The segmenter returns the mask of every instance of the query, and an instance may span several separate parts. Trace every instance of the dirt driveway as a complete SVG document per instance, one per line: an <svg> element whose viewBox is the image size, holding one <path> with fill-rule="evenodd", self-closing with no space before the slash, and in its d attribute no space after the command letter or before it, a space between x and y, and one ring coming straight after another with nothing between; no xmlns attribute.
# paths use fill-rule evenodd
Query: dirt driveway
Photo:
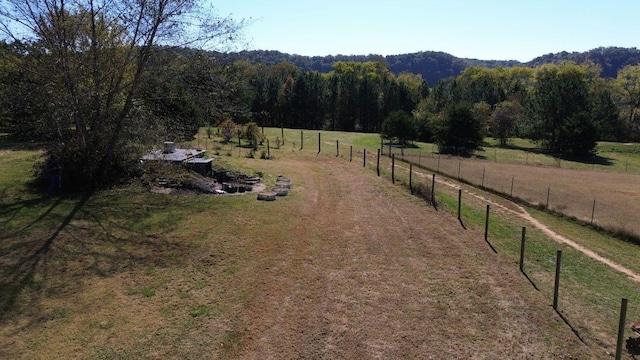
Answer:
<svg viewBox="0 0 640 360"><path fill-rule="evenodd" d="M550 306L550 301L533 288L512 262L491 250L483 240L481 234L463 229L452 215L437 212L398 187L355 164L339 159L321 156L300 161L294 159L278 162L279 169L293 179L289 211L274 215L274 222L290 229L290 238L266 241L253 250L261 257L260 272L253 295L237 325L244 338L233 357L248 359L345 359L349 358L368 359L416 358L431 359L526 359L598 358L602 353L581 343Z"/></svg>

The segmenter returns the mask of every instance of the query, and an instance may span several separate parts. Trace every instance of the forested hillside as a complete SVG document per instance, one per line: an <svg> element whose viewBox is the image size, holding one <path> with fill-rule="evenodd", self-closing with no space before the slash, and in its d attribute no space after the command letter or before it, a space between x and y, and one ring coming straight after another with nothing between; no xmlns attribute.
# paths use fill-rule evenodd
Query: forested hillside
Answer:
<svg viewBox="0 0 640 360"><path fill-rule="evenodd" d="M582 65L591 61L602 68L601 76L608 78L615 78L618 71L625 66L640 64L640 50L633 48L607 47L601 47L584 52L566 52L542 55L526 63L513 60L484 60L460 58L442 52L428 51L406 54L386 56L374 55L339 55L317 56L313 57L287 54L276 51L257 50L226 54L216 53L217 58L224 61L246 60L252 63L262 63L268 65L274 65L281 62L291 63L303 71L316 71L323 73L331 71L334 63L340 61L355 61L359 62L374 61L383 57L388 64L390 71L396 74L406 72L421 74L430 86L434 86L441 79L458 76L465 68L475 66L491 68L521 66L535 67L550 63L558 64L564 61L572 61Z"/></svg>

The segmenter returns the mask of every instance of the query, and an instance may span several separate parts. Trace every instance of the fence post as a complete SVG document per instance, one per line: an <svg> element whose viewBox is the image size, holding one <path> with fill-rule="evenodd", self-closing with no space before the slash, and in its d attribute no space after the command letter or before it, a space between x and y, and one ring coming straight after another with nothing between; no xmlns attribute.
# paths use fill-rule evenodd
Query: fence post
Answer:
<svg viewBox="0 0 640 360"><path fill-rule="evenodd" d="M409 176L409 183L410 191L411 195L413 195L412 180L412 163L410 163Z"/></svg>
<svg viewBox="0 0 640 360"><path fill-rule="evenodd" d="M622 298L619 322L616 351L615 358L616 360L620 360L622 357L622 346L624 339L624 332L626 320L627 304L628 300L626 298Z"/></svg>
<svg viewBox="0 0 640 360"><path fill-rule="evenodd" d="M596 205L596 198L594 198L592 209L591 220L591 225L593 225L595 209Z"/></svg>
<svg viewBox="0 0 640 360"><path fill-rule="evenodd" d="M548 185L547 197L546 204L545 208L548 209L549 209L549 205L550 189L550 185Z"/></svg>
<svg viewBox="0 0 640 360"><path fill-rule="evenodd" d="M557 311L558 299L559 286L560 276L561 262L562 254L562 250L557 250L556 272L555 277L554 294L553 305L553 309Z"/></svg>
<svg viewBox="0 0 640 360"><path fill-rule="evenodd" d="M525 243L526 235L526 227L522 227L521 247L520 252L520 261L519 263L521 272L524 272L523 268L524 260Z"/></svg>
<svg viewBox="0 0 640 360"><path fill-rule="evenodd" d="M303 130L301 130L301 145L300 150L303 150L303 138L304 140L303 135Z"/></svg>
<svg viewBox="0 0 640 360"><path fill-rule="evenodd" d="M377 153L377 157L376 168L377 176L380 176L380 161L381 149L378 149Z"/></svg>
<svg viewBox="0 0 640 360"><path fill-rule="evenodd" d="M321 150L321 134L319 131L318 136L318 154L320 154Z"/></svg>
<svg viewBox="0 0 640 360"><path fill-rule="evenodd" d="M349 160L351 163L352 159L353 151L353 147L354 146L350 145L350 151Z"/></svg>
<svg viewBox="0 0 640 360"><path fill-rule="evenodd" d="M336 140L336 157L340 156L339 155L339 140Z"/></svg>
<svg viewBox="0 0 640 360"><path fill-rule="evenodd" d="M431 195L431 201L435 208L435 172L432 177Z"/></svg>
<svg viewBox="0 0 640 360"><path fill-rule="evenodd" d="M462 189L459 189L458 194L458 220L461 221L461 213L462 195Z"/></svg>
<svg viewBox="0 0 640 360"><path fill-rule="evenodd" d="M510 193L510 197L513 197L513 191L514 181L515 177L513 176L512 175L511 189Z"/></svg>
<svg viewBox="0 0 640 360"><path fill-rule="evenodd" d="M366 148L364 148L363 151L363 167L366 167Z"/></svg>
<svg viewBox="0 0 640 360"><path fill-rule="evenodd" d="M486 206L486 213L485 230L484 237L485 241L489 241L488 240L489 220L490 206L488 203Z"/></svg>
<svg viewBox="0 0 640 360"><path fill-rule="evenodd" d="M284 129L282 125L281 130L281 132L282 142L284 146Z"/></svg>
<svg viewBox="0 0 640 360"><path fill-rule="evenodd" d="M393 154L392 157L392 183L395 184L395 154Z"/></svg>

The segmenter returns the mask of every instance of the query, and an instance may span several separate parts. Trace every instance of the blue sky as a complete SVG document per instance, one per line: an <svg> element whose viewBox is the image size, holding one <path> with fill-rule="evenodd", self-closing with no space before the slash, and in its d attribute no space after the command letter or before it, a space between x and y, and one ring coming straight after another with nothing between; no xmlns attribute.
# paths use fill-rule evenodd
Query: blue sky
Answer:
<svg viewBox="0 0 640 360"><path fill-rule="evenodd" d="M318 1L296 0L211 0L220 16L230 16L236 19L252 19L253 23L243 31L249 43L247 50L276 50L287 53L312 56L337 55L365 55L370 54L393 55L423 51L442 51L458 57L488 60L517 60L525 62L541 55L563 51L584 51L603 46L640 47L640 0L489 0L483 1L461 0L391 0L387 1L367 0L326 0Z"/></svg>

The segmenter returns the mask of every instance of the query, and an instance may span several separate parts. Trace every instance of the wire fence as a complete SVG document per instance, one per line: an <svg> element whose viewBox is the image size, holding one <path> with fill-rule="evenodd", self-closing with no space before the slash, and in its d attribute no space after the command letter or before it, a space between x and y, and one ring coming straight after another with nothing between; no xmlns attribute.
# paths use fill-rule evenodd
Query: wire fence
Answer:
<svg viewBox="0 0 640 360"><path fill-rule="evenodd" d="M488 160L478 160L449 156L429 154L413 154L406 151L404 155L398 155L403 159L438 173L481 188L528 203L528 204L553 211L631 239L640 239L640 222L637 217L640 212L640 204L637 200L640 195L640 175L629 173L598 171L583 169L570 169L548 166L501 163Z"/></svg>

